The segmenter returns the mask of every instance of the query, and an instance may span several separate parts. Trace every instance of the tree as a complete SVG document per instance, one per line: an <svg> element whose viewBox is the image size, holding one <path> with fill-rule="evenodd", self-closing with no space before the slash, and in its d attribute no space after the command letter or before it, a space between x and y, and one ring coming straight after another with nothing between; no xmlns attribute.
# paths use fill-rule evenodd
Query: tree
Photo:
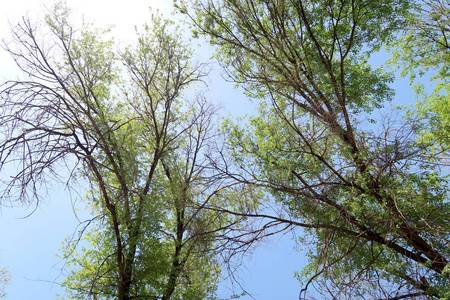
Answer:
<svg viewBox="0 0 450 300"><path fill-rule="evenodd" d="M150 200L143 209L143 222L140 229L142 233L135 238L137 246L136 257L133 263L133 281L130 294L134 296L152 299L203 299L212 297L217 287L218 276L221 272L213 247L217 247L214 231L221 228L220 223L226 222L225 217L203 210L199 203L208 202L217 190L208 186L212 184L205 171L206 165L201 162L202 152L206 140L211 137L209 132L211 128L211 106L203 101L192 113L184 129L183 139L177 139L177 147L180 151L171 151L171 156L165 156L155 174L152 193L148 196ZM116 299L114 291L118 276L114 256L116 249L110 216L106 210L100 196L92 195L93 212L97 216L90 222L96 222L95 228L83 236L83 240L89 243L89 247L83 248L81 254L73 251L79 240L68 240L65 251L68 264L74 268L66 277L64 284L75 299L85 299L87 295L108 299Z"/></svg>
<svg viewBox="0 0 450 300"><path fill-rule="evenodd" d="M1 107L0 122L4 138L0 144L0 168L17 170L9 180L4 179L3 201L39 202L42 190L47 184L65 180L61 174L69 172L68 187L74 179L85 180L89 186L86 200L94 215L80 230L80 237L65 243L63 255L70 267L64 284L74 299L133 299L140 297L151 299L203 299L213 297L220 269L216 254L218 246L215 236L227 228L230 218L201 208L208 202L213 203L225 186L210 176L205 152L214 132L211 127L215 109L200 96L195 101L187 102L184 93L206 75L204 65L191 63L192 52L182 40L179 31L170 32L171 23L154 14L151 22L139 33L136 46L117 53L107 30L96 29L86 23L78 30L70 24L70 10L60 2L47 14L44 24L35 24L25 18L12 30L13 40L3 45L28 78L9 81L1 85ZM83 247L79 253L77 246L81 243Z"/></svg>
<svg viewBox="0 0 450 300"><path fill-rule="evenodd" d="M303 228L305 235L303 242L310 240L310 263L301 276L305 285L300 297L307 297L307 288L316 283L318 292L335 299L375 298L380 299L446 299L450 297L449 258L449 225L448 176L441 172L437 163L443 156L421 141L418 131L421 125L413 119L404 121L391 117L373 120L373 111L382 107L394 94L389 85L392 81L392 74L370 67L369 56L397 37L400 29L406 27L413 5L408 1L332 1L310 0L292 1L228 1L201 0L178 4L180 11L188 14L194 27L194 34L204 34L217 49L216 55L232 79L246 90L247 94L260 102L259 115L249 119L250 126L226 122L223 130L229 135L229 145L223 155L230 154L235 160L215 166L224 174L244 184L266 188L277 204L284 208L284 215L270 215L263 210L244 213L248 217L268 220L268 224ZM238 215L243 214L220 206L215 209Z"/></svg>

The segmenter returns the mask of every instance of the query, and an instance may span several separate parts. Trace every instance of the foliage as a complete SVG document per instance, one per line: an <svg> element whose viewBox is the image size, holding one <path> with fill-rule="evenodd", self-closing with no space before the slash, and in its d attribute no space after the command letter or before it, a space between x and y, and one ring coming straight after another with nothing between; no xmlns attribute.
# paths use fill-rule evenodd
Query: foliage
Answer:
<svg viewBox="0 0 450 300"><path fill-rule="evenodd" d="M178 3L180 11L189 15L195 33L206 35L217 49L216 56L223 64L232 80L244 88L249 96L258 99L260 106L258 115L249 119L250 126L227 121L222 130L230 137L227 152L233 159L234 170L229 161L218 167L225 176L230 176L250 186L266 187L286 215L269 215L261 209L246 216L276 222L280 226L303 227L310 241L310 265L301 273L305 287L301 297L307 297L306 289L312 285L325 297L336 299L378 298L387 299L446 299L448 295L449 227L448 176L441 172L438 163L443 156L432 149L418 134L422 125L413 118L403 122L392 116L384 116L374 124L367 123L373 110L380 108L394 96L389 86L392 81L392 74L371 67L368 62L371 54L392 41L399 35L398 29L409 25L412 10L417 8L409 1L307 1L228 1L202 0ZM441 70L446 70L445 61L434 55ZM425 49L422 56L432 58ZM411 54L423 53L412 48Z"/></svg>
<svg viewBox="0 0 450 300"><path fill-rule="evenodd" d="M4 267L0 269L0 298L4 298L7 294L5 291L5 287L9 284L11 275L7 268Z"/></svg>
<svg viewBox="0 0 450 300"><path fill-rule="evenodd" d="M443 151L448 147L447 134L449 130L449 78L450 46L448 42L450 26L449 12L450 6L450 1L425 1L415 7L408 16L408 24L405 28L402 37L389 45L393 53L391 61L392 65L401 68L401 76L409 75L418 97L424 100L416 103L416 109L409 112L411 118L417 118L424 121L420 130L423 141L436 147L436 151ZM428 79L429 87L415 79L425 78L425 83Z"/></svg>

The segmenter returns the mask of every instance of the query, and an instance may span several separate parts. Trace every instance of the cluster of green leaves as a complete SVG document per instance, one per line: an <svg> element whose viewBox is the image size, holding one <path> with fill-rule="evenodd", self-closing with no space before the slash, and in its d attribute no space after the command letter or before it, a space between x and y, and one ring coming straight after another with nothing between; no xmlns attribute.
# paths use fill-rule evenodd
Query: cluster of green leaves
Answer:
<svg viewBox="0 0 450 300"><path fill-rule="evenodd" d="M450 21L448 15L450 5L449 1L425 1L416 5L407 16L408 23L401 38L391 43L392 57L391 64L401 69L401 76L410 76L410 80L420 101L416 104L416 108L408 112L410 117L425 121L419 130L424 143L431 147L437 146L436 151L443 151L448 146L447 135L449 128L448 112L449 102L449 66L450 58L449 53L448 32L450 28Z"/></svg>
<svg viewBox="0 0 450 300"><path fill-rule="evenodd" d="M7 268L3 267L0 270L0 298L4 298L7 294L5 291L5 287L9 284L11 275Z"/></svg>

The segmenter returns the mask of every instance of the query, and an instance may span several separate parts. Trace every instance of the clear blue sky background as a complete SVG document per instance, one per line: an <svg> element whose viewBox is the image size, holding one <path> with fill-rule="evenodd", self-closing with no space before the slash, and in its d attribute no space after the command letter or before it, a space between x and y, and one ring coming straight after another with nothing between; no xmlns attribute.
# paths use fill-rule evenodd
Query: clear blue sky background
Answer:
<svg viewBox="0 0 450 300"><path fill-rule="evenodd" d="M34 213L25 218L32 211L24 207L0 208L0 266L7 266L12 276L11 283L6 289L8 294L6 299L17 300L29 299L34 300L55 299L55 294L63 292L55 282L62 280L61 269L63 265L56 256L61 245L61 241L75 231L78 221L74 213L71 198L62 186L58 186L50 191L46 201L39 206ZM296 250L290 233L284 236L276 238L256 249L252 257L247 260L240 274L241 283L258 300L297 299L301 286L294 276L294 271L299 271L305 263L304 254ZM133 40L134 26L144 23L150 16L148 7L158 8L168 17L173 0L134 0L122 1L100 0L69 0L69 5L74 8L76 13L84 13L86 21L94 21L101 26L116 24L115 31L120 40L128 42ZM223 114L241 115L252 111L252 106L239 90L235 90L232 84L221 79L218 72L212 72L208 96L211 101L220 102L223 108ZM0 15L0 38L8 37L9 31L8 18L13 24L29 11L31 15L38 15L41 10L41 4L51 5L52 1L14 0L2 4ZM17 74L11 59L0 49L0 83ZM413 100L407 85L407 80L402 80L395 83L399 88L397 103L407 103ZM198 59L206 59L210 57L209 48L203 45ZM228 296L230 285L225 282L220 289L222 298ZM381 55L375 63L382 60L386 57ZM252 298L243 296L244 300Z"/></svg>

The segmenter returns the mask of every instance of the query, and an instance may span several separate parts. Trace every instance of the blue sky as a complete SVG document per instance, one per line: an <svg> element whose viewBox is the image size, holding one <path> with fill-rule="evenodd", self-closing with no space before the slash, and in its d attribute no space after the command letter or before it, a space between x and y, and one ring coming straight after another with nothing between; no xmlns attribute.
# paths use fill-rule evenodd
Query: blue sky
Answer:
<svg viewBox="0 0 450 300"><path fill-rule="evenodd" d="M11 283L6 289L8 295L5 299L30 299L39 300L55 299L56 293L64 293L56 283L64 277L61 269L63 265L56 256L64 238L72 234L76 229L78 221L74 213L72 199L63 187L55 187L33 213L27 217L34 208L17 207L11 208L3 207L0 211L0 266L7 266L12 276ZM258 300L287 299L297 299L301 286L294 276L294 271L299 271L305 263L304 254L294 249L295 244L292 239L292 235L288 233L284 236L276 238L256 249L252 256L246 262L240 273L241 284ZM134 25L142 24L150 15L148 7L159 8L168 16L172 0L159 1L151 0L143 1L139 0L118 1L96 0L70 0L69 4L78 13L84 12L85 19L89 21L95 20L98 25L103 26L110 24L116 24L114 31L120 39L126 42L134 37ZM228 83L221 79L219 72L213 72L211 77L208 96L214 101L222 104L224 114L240 115L251 112L253 106L232 83ZM9 33L8 18L13 24L29 10L32 16L40 11L40 2L33 0L14 0L3 4L0 14L0 37L7 37ZM14 66L9 57L0 50L0 78L1 82L15 74ZM396 102L404 104L413 101L408 87L408 79L403 79L394 84L399 87ZM220 289L222 298L229 294L229 286L225 282ZM200 56L210 57L209 48L203 47ZM43 1L45 5L50 5L52 1ZM243 296L244 300L252 298ZM385 59L381 55L378 60Z"/></svg>

